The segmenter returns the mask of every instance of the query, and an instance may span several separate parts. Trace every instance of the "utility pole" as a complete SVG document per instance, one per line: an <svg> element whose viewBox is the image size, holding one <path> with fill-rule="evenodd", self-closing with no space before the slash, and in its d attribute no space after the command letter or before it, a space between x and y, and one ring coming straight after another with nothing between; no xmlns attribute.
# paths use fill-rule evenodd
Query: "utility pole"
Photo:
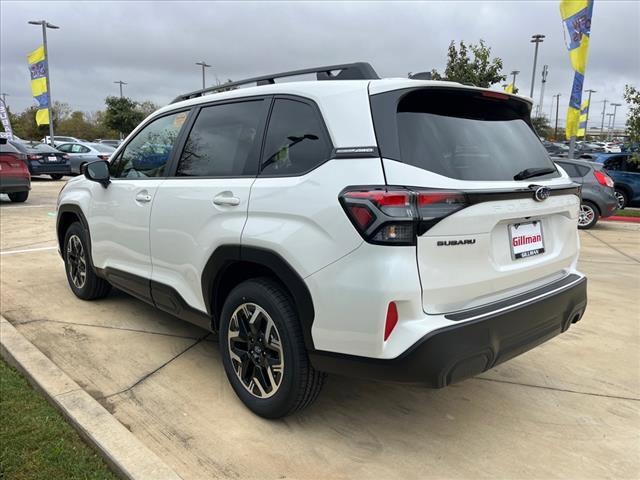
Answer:
<svg viewBox="0 0 640 480"><path fill-rule="evenodd" d="M540 34L532 35L530 42L535 44L534 56L532 76L531 86L530 93L530 97L533 98L534 86L538 52L539 44L544 41L545 35Z"/></svg>
<svg viewBox="0 0 640 480"><path fill-rule="evenodd" d="M206 84L205 79L205 68L208 68L212 66L208 64L203 60L201 62L197 62L194 64L201 66L202 68L202 89L206 89L205 84Z"/></svg>
<svg viewBox="0 0 640 480"><path fill-rule="evenodd" d="M538 105L537 114L538 118L543 116L542 109L543 107L544 93L547 80L548 72L548 65L544 65L543 67L542 74L542 80L541 87L540 100Z"/></svg>
<svg viewBox="0 0 640 480"><path fill-rule="evenodd" d="M45 20L38 21L28 21L28 24L35 25L41 25L42 29L43 45L45 57L46 75L46 83L49 105L49 134L51 146L54 146L54 137L53 114L53 103L50 82L50 58L48 52L47 37L46 33L47 28L54 29L59 29L60 27L49 23Z"/></svg>
<svg viewBox="0 0 640 480"><path fill-rule="evenodd" d="M520 71L515 70L511 72L512 77L513 75L513 79L512 83L514 92L515 93L516 82L516 78Z"/></svg>
<svg viewBox="0 0 640 480"><path fill-rule="evenodd" d="M603 140L605 136L604 129L604 121L605 117L606 105L608 101L607 99L604 99L603 104L602 116L601 129L601 136Z"/></svg>
<svg viewBox="0 0 640 480"><path fill-rule="evenodd" d="M559 92L558 94L553 97L556 98L556 110L555 121L554 138L557 142L558 121L559 107L559 98L561 95Z"/></svg>
<svg viewBox="0 0 640 480"><path fill-rule="evenodd" d="M119 84L120 99L121 98L123 98L123 85L127 85L127 83L122 81L123 80L118 80L120 81L114 81L115 84Z"/></svg>
<svg viewBox="0 0 640 480"><path fill-rule="evenodd" d="M619 106L621 106L621 104L617 103L612 103L609 105L614 107L614 111L612 115L611 129L611 138L613 138L613 130L615 130L615 119L618 105Z"/></svg>
<svg viewBox="0 0 640 480"><path fill-rule="evenodd" d="M585 140L587 139L588 125L589 116L591 107L591 97L592 93L597 93L597 91L590 89L585 91L588 93L588 107L585 122Z"/></svg>

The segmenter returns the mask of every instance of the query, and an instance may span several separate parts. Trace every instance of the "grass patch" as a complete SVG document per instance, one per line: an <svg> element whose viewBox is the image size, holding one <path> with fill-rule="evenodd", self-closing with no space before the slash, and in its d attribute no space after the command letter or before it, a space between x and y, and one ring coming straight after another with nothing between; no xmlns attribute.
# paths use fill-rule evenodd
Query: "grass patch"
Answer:
<svg viewBox="0 0 640 480"><path fill-rule="evenodd" d="M626 208L623 210L618 210L613 214L617 216L630 217L640 217L640 209L630 208Z"/></svg>
<svg viewBox="0 0 640 480"><path fill-rule="evenodd" d="M117 478L95 452L83 442L77 433L63 418L40 394L33 390L24 377L0 359L0 479L29 480L80 479L84 480L103 479L115 480Z"/></svg>

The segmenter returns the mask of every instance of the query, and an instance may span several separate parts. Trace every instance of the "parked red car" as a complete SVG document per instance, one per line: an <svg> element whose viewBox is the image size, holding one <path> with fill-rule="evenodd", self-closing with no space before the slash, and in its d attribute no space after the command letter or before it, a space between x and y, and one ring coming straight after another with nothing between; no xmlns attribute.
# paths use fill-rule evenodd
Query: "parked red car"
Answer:
<svg viewBox="0 0 640 480"><path fill-rule="evenodd" d="M29 170L26 163L27 156L8 143L6 138L0 138L0 193L6 193L12 202L23 202L27 200L31 186L31 178Z"/></svg>

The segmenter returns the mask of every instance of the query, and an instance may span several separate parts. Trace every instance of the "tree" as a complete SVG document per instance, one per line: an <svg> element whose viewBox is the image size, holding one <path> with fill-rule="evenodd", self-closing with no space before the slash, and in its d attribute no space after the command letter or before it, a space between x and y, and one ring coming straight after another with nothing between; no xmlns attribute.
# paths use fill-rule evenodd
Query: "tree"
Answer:
<svg viewBox="0 0 640 480"><path fill-rule="evenodd" d="M152 102L147 100L140 103L139 103L137 108L141 113L144 119L145 118L147 117L154 112L159 109L159 106Z"/></svg>
<svg viewBox="0 0 640 480"><path fill-rule="evenodd" d="M448 56L447 63L443 76L435 69L431 71L433 80L444 80L453 81L465 84L472 84L479 87L487 88L506 79L506 76L501 74L503 66L502 58L491 58L491 48L486 46L483 40L480 40L479 44L471 44L467 45L462 41L459 42L459 47L457 49L454 41L451 42L448 49ZM469 58L471 54L474 58Z"/></svg>
<svg viewBox="0 0 640 480"><path fill-rule="evenodd" d="M126 97L121 97L110 96L105 99L106 108L104 118L104 122L107 127L113 130L126 134L130 133L143 119L144 115L139 108L139 103Z"/></svg>
<svg viewBox="0 0 640 480"><path fill-rule="evenodd" d="M539 137L545 138L549 138L551 136L552 130L547 117L543 116L539 116L537 117L532 117L531 121L534 128Z"/></svg>
<svg viewBox="0 0 640 480"><path fill-rule="evenodd" d="M624 98L628 106L628 116L626 124L627 128L627 132L630 138L630 141L633 147L634 145L636 150L633 156L635 162L640 163L640 153L638 149L640 142L640 91L632 85L625 85Z"/></svg>

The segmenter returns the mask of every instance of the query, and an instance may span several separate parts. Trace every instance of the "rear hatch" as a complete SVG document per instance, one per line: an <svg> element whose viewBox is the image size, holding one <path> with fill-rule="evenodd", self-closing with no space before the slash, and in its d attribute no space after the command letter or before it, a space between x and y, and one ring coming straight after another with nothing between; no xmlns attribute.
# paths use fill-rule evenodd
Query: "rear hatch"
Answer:
<svg viewBox="0 0 640 480"><path fill-rule="evenodd" d="M517 97L480 89L430 86L385 90L383 85L376 90L374 81L370 87L372 114L388 188L407 188L416 194L420 225L416 233L417 261L423 292L423 308L426 313L447 313L489 304L565 277L577 261L578 241L576 225L579 206L579 187L556 168L530 125L530 102Z"/></svg>

